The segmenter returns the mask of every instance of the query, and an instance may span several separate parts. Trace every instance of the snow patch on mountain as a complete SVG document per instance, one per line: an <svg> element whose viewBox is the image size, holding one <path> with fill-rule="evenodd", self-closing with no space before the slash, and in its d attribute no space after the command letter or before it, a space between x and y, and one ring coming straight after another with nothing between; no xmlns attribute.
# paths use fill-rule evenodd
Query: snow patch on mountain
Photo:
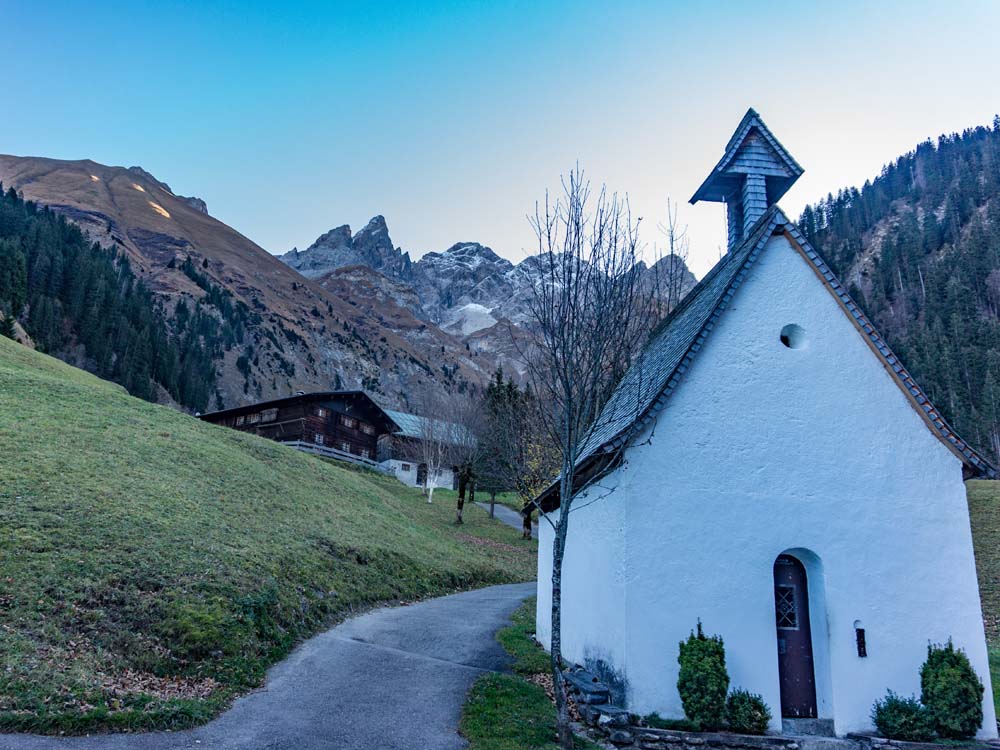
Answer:
<svg viewBox="0 0 1000 750"><path fill-rule="evenodd" d="M446 332L459 334L465 336L495 325L498 321L492 314L491 309L478 303L469 303L455 309L448 311L442 321L441 326Z"/></svg>

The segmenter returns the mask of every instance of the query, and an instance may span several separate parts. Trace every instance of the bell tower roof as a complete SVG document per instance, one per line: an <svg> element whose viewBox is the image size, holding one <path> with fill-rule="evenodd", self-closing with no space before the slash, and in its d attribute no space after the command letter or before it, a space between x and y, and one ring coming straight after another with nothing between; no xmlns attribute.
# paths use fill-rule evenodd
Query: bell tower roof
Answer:
<svg viewBox="0 0 1000 750"><path fill-rule="evenodd" d="M736 245L759 218L782 197L803 172L802 168L773 135L755 110L751 108L746 113L727 144L723 157L695 193L689 202L707 201L727 203L730 248Z"/></svg>

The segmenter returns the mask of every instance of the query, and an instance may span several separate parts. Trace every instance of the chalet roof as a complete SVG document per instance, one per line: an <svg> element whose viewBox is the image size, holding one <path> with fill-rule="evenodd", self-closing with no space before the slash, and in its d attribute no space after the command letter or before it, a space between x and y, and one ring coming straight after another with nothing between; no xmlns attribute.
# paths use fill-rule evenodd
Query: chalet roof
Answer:
<svg viewBox="0 0 1000 750"><path fill-rule="evenodd" d="M392 432L400 426L388 415L388 411L383 408L363 390L340 390L336 391L322 391L296 394L292 396L233 407L199 415L204 421L213 421L221 417L232 416L254 412L270 408L278 408L299 402L329 401L339 399L356 399L364 401L384 418L387 428Z"/></svg>
<svg viewBox="0 0 1000 750"><path fill-rule="evenodd" d="M386 409L386 413L400 428L396 434L406 437L420 439L430 434L435 434L453 436L453 442L458 443L462 442L466 439L473 439L467 429L460 425L446 421L429 418L394 410Z"/></svg>
<svg viewBox="0 0 1000 750"><path fill-rule="evenodd" d="M689 201L693 204L701 200L719 202L726 202L739 190L744 175L755 171L766 175L767 189L767 206L776 203L803 173L803 169L771 132L754 109L750 107L726 145L724 155ZM758 133L760 137L760 143L755 137Z"/></svg>
<svg viewBox="0 0 1000 750"><path fill-rule="evenodd" d="M649 344L612 394L581 451L576 464L579 474L596 460L614 453L656 417L676 388L770 238L783 233L799 253L809 262L904 393L924 419L926 425L965 465L972 476L997 478L997 470L954 432L833 273L827 264L777 206L771 206L753 227L744 242L722 258L651 335ZM543 495L542 499L555 489L553 484Z"/></svg>

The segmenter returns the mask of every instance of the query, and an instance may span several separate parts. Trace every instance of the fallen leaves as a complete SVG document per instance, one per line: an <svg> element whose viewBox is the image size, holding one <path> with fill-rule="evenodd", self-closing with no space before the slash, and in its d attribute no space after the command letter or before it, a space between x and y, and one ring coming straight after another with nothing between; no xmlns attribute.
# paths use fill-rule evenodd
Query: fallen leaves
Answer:
<svg viewBox="0 0 1000 750"><path fill-rule="evenodd" d="M137 694L147 695L161 700L176 699L207 698L220 686L216 680L208 678L162 677L147 673L127 669L112 676L105 675L101 676L101 689L110 696Z"/></svg>
<svg viewBox="0 0 1000 750"><path fill-rule="evenodd" d="M550 700L555 704L555 697L553 677L551 673L537 673L539 674L528 675L525 679L533 684L537 685L543 689ZM576 703L572 697L568 697L568 709L571 720L580 722L581 718Z"/></svg>

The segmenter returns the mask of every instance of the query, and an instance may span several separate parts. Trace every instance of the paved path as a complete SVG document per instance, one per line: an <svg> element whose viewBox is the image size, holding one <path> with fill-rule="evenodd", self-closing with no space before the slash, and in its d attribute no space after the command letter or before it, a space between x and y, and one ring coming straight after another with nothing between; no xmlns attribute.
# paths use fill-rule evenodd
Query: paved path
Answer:
<svg viewBox="0 0 1000 750"><path fill-rule="evenodd" d="M0 750L175 750L181 748L237 750L457 750L467 745L456 732L466 692L483 671L501 669L510 661L493 636L523 599L535 593L534 583L499 586L434 599L404 607L380 609L348 621L304 643L285 660L270 670L263 688L236 701L230 710L203 727L182 732L62 738L27 735L0 735Z"/></svg>
<svg viewBox="0 0 1000 750"><path fill-rule="evenodd" d="M523 519L520 513L500 503L495 503L495 518L523 532ZM538 523L532 522L532 537L538 540ZM490 507L488 502L482 502L476 501L476 505L482 508L488 513Z"/></svg>

